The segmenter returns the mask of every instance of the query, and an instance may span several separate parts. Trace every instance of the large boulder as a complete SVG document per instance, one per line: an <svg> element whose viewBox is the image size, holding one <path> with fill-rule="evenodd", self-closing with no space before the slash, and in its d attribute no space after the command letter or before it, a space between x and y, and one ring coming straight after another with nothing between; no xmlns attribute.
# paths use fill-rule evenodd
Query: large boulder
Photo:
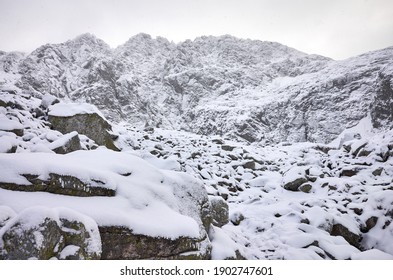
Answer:
<svg viewBox="0 0 393 280"><path fill-rule="evenodd" d="M31 259L49 259L53 258L72 259L99 259L101 254L101 242L97 224L88 217L67 209L51 209L43 207L34 207L23 211L14 218L9 221L0 231L0 259L14 259L18 260Z"/></svg>
<svg viewBox="0 0 393 280"><path fill-rule="evenodd" d="M203 183L184 173L168 170L157 169L142 159L126 152L119 153L103 148L89 151L77 151L63 155L52 153L34 153L0 154L0 165L4 168L0 174L1 186L8 185L19 186L27 188L42 187L40 192L14 191L19 189L0 189L0 204L28 211L32 206L41 205L51 209L55 206L69 208L93 219L98 226L102 239L103 259L210 259L211 246L208 234L212 220L210 203ZM62 234L65 243L61 251L54 252L52 248L57 238L44 246L49 248L46 252L37 251L30 257L45 258L57 252L56 258L78 259L85 258L82 250L76 244L84 234L83 225L67 218L67 222L47 215L50 219L41 218L34 223L34 230L25 235L33 247L36 228L41 228L56 237L59 231L58 226L68 228L69 235ZM64 188L67 176L74 178L79 183L89 184L89 189L95 191L99 186L113 193L113 196L107 195L84 198L83 192L76 195L59 195L59 193L48 193L48 187ZM7 221L7 233L13 227ZM50 182L54 180L54 173L58 177L51 187ZM21 254L15 253L14 258L20 258ZM4 220L9 218L11 214L4 215ZM29 176L25 174L35 174L35 176Z"/></svg>
<svg viewBox="0 0 393 280"><path fill-rule="evenodd" d="M105 146L110 149L117 151L119 150L114 143L115 136L110 133L112 127L95 106L89 104L60 103L50 106L48 115L48 119L51 124L53 129L60 131L64 134L76 131L80 134L85 135L96 142L99 145Z"/></svg>
<svg viewBox="0 0 393 280"><path fill-rule="evenodd" d="M135 234L129 229L122 227L115 227L100 227L100 232L103 246L102 259L112 259L116 260L123 259L197 259L201 260L210 258L211 250L210 242L207 235L206 235L199 239L182 236L174 239L162 237L156 237L139 234Z"/></svg>

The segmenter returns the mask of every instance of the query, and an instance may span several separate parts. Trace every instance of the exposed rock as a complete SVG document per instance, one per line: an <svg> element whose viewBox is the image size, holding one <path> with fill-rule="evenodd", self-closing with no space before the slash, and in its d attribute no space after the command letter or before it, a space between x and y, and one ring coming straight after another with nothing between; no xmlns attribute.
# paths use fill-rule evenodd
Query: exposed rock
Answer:
<svg viewBox="0 0 393 280"><path fill-rule="evenodd" d="M115 260L128 259L210 259L211 247L207 235L202 239L200 240L187 237L180 237L176 239L172 239L160 237L154 237L138 234L134 234L131 230L120 227L99 227L102 241L102 259L111 259Z"/></svg>
<svg viewBox="0 0 393 280"><path fill-rule="evenodd" d="M77 150L81 150L82 149L79 137L77 132L76 131L65 135L59 139L55 141L50 144L50 147L55 153L60 154L64 154L72 152Z"/></svg>
<svg viewBox="0 0 393 280"><path fill-rule="evenodd" d="M230 220L231 221L233 225L237 226L240 225L240 224L245 218L243 214L239 212L236 212L231 215Z"/></svg>
<svg viewBox="0 0 393 280"><path fill-rule="evenodd" d="M103 145L112 150L119 151L119 149L115 146L112 135L108 132L112 129L111 125L102 117L96 112L78 112L77 114L68 116L68 115L57 114L54 108L60 103L51 107L48 118L52 126L52 128L61 132L64 134L76 131L80 134L86 135L88 137L93 140L99 145ZM73 105L69 105L71 112ZM65 104L61 104L63 106Z"/></svg>
<svg viewBox="0 0 393 280"><path fill-rule="evenodd" d="M101 251L101 243L97 225L87 217L65 209L57 211L41 207L35 207L22 212L8 223L0 233L0 259L23 260L32 258L37 259L47 260L54 257L61 258L62 250L71 245L79 251L74 257L78 259L99 259ZM90 224L86 227L84 223ZM65 256L64 259L70 259Z"/></svg>
<svg viewBox="0 0 393 280"><path fill-rule="evenodd" d="M369 218L368 218L365 223L365 226L362 227L361 230L362 233L366 233L370 231L371 229L375 227L378 221L378 217L374 216L373 216Z"/></svg>
<svg viewBox="0 0 393 280"><path fill-rule="evenodd" d="M361 238L360 235L354 233L349 230L348 228L341 224L334 224L331 230L330 234L333 236L342 236L348 243L357 248L360 248L360 246L359 242Z"/></svg>
<svg viewBox="0 0 393 280"><path fill-rule="evenodd" d="M256 165L255 161L247 161L249 162L245 162L242 166L245 168L246 168L250 169L255 170L256 166Z"/></svg>
<svg viewBox="0 0 393 280"><path fill-rule="evenodd" d="M282 182L283 188L287 190L294 191L298 191L299 187L303 184L309 181L306 177L306 173L304 168L298 167L293 167L284 174Z"/></svg>
<svg viewBox="0 0 393 280"><path fill-rule="evenodd" d="M221 146L222 150L227 151L232 151L236 148L233 146L224 144L222 145Z"/></svg>
<svg viewBox="0 0 393 280"><path fill-rule="evenodd" d="M14 183L0 182L0 188L16 191L36 192L40 191L58 194L84 197L91 196L115 196L115 190L105 188L103 183L96 179L96 185L84 182L77 178L73 176L50 173L49 178L45 179L41 179L39 175L27 174L20 174L23 176L32 184L28 185L22 185Z"/></svg>
<svg viewBox="0 0 393 280"><path fill-rule="evenodd" d="M312 187L312 185L310 184L304 183L306 184L302 184L298 189L298 190L303 192L305 193L309 193L311 191Z"/></svg>
<svg viewBox="0 0 393 280"><path fill-rule="evenodd" d="M211 207L212 223L214 226L221 227L226 224L227 224L229 220L229 215L228 217L229 212L228 205L223 198L219 197L211 197L210 199Z"/></svg>

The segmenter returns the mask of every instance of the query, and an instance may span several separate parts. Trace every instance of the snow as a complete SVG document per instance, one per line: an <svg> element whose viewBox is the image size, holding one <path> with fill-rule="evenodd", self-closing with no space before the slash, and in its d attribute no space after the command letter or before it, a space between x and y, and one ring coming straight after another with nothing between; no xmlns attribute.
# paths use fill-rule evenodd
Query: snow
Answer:
<svg viewBox="0 0 393 280"><path fill-rule="evenodd" d="M7 119L9 118L1 117L0 120L0 130L9 131L11 131L17 129L23 129L23 127L18 121Z"/></svg>
<svg viewBox="0 0 393 280"><path fill-rule="evenodd" d="M64 117L68 117L80 114L93 114L95 113L99 115L104 118L105 118L101 112L97 109L97 107L91 104L85 103L56 103L58 104L51 105L49 108L49 115L54 116Z"/></svg>

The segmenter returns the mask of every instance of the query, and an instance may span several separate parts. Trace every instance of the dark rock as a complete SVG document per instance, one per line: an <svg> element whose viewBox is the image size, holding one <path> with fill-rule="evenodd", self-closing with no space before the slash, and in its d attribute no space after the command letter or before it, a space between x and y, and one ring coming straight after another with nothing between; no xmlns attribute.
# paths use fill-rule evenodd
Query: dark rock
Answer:
<svg viewBox="0 0 393 280"><path fill-rule="evenodd" d="M376 169L371 173L375 176L380 176L381 175L383 170L384 170L383 167L380 167Z"/></svg>
<svg viewBox="0 0 393 280"><path fill-rule="evenodd" d="M284 189L292 191L298 191L300 186L308 181L306 178L301 177L287 183L283 186L284 188Z"/></svg>
<svg viewBox="0 0 393 280"><path fill-rule="evenodd" d="M224 142L222 139L212 139L212 141L213 143L221 145L225 143Z"/></svg>
<svg viewBox="0 0 393 280"><path fill-rule="evenodd" d="M366 157L371 154L371 151L368 150L363 148L364 149L361 149L357 155L359 157Z"/></svg>
<svg viewBox="0 0 393 280"><path fill-rule="evenodd" d="M369 218L368 218L365 223L365 226L361 227L361 231L362 233L366 233L370 231L371 229L375 227L378 221L378 217L374 216L373 216Z"/></svg>
<svg viewBox="0 0 393 280"><path fill-rule="evenodd" d="M256 168L256 163L253 161L249 161L247 162L241 165L244 167L242 168L249 169L255 170Z"/></svg>
<svg viewBox="0 0 393 280"><path fill-rule="evenodd" d="M16 191L37 192L39 191L65 195L86 197L93 196L115 196L115 190L105 188L103 183L97 180L95 185L81 181L81 180L75 177L67 175L62 175L50 173L48 179L44 180L39 178L39 175L25 174L20 174L23 176L32 184L30 185L20 185L13 183L0 182L0 188Z"/></svg>
<svg viewBox="0 0 393 280"><path fill-rule="evenodd" d="M2 241L0 248L0 259L23 260L33 258L43 260L47 260L54 257L62 259L100 259L101 247L98 228L94 222L89 221L89 230L80 219L84 217L79 214L74 212L66 212L67 219L61 216L64 210L57 212L48 208L39 207L28 209L24 211L11 221L0 237ZM70 248L73 254L69 256L70 250ZM30 218L35 216L35 220Z"/></svg>
<svg viewBox="0 0 393 280"><path fill-rule="evenodd" d="M99 227L102 243L102 259L114 260L135 259L210 259L211 249L210 245L202 246L201 245L208 242L208 237L206 236L200 240L187 237L180 237L176 239L172 239L160 237L154 237L138 234L134 234L131 230L121 227ZM204 248L201 252L200 248Z"/></svg>
<svg viewBox="0 0 393 280"><path fill-rule="evenodd" d="M96 113L87 114L79 114L67 117L51 115L51 113L49 113L48 119L52 126L52 128L61 132L64 134L76 131L80 134L86 135L86 136L95 141L99 145L107 146L106 147L115 151L119 151L119 150L114 143L111 135L108 131L112 129L111 125L104 119Z"/></svg>
<svg viewBox="0 0 393 280"><path fill-rule="evenodd" d="M70 133L64 136L58 140L52 143L51 144L50 146L53 151L58 154L65 154L82 149L80 141L78 134L75 131L74 133Z"/></svg>
<svg viewBox="0 0 393 280"><path fill-rule="evenodd" d="M228 223L229 219L228 215L229 211L228 205L223 198L219 197L212 197L210 198L211 208L212 224L215 226L220 227Z"/></svg>
<svg viewBox="0 0 393 280"><path fill-rule="evenodd" d="M226 145L221 145L222 150L227 151L232 151L236 148L234 146Z"/></svg>
<svg viewBox="0 0 393 280"><path fill-rule="evenodd" d="M306 184L302 184L298 189L298 190L303 192L305 193L309 193L311 191L312 187L312 185L305 183Z"/></svg>
<svg viewBox="0 0 393 280"><path fill-rule="evenodd" d="M360 248L360 243L359 245L360 239L360 235L354 233L349 230L348 228L341 224L334 224L331 230L330 234L333 236L342 236L348 243L357 248Z"/></svg>
<svg viewBox="0 0 393 280"><path fill-rule="evenodd" d="M231 217L230 220L231 221L233 225L237 226L240 225L240 224L245 218L243 214L239 212L234 213Z"/></svg>

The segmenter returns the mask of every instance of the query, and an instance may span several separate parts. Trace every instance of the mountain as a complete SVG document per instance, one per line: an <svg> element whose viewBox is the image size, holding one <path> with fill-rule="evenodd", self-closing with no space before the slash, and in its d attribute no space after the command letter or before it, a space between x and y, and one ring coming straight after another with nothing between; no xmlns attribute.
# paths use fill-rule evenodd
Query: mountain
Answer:
<svg viewBox="0 0 393 280"><path fill-rule="evenodd" d="M0 52L0 259L393 259L393 132L392 47L341 61L306 54L276 43L236 39L230 36L203 37L175 44L163 38L154 38L140 33L115 50L89 33L60 44L42 46L30 54Z"/></svg>
<svg viewBox="0 0 393 280"><path fill-rule="evenodd" d="M219 135L248 142L277 143L284 141L297 142L307 141L328 143L337 137L344 129L354 126L370 114L374 127L390 127L393 119L392 104L392 73L393 47L368 53L341 61L335 61L325 57L306 54L278 43L238 39L232 36L202 37L176 44L160 37L154 39L146 34L138 34L116 49L112 49L101 40L88 33L63 43L42 46L27 56L1 55L2 59L13 65L16 86L34 95L50 94L73 101L88 102L96 105L111 120L118 122L123 120L138 125L148 125L170 129L179 129L203 135Z"/></svg>

